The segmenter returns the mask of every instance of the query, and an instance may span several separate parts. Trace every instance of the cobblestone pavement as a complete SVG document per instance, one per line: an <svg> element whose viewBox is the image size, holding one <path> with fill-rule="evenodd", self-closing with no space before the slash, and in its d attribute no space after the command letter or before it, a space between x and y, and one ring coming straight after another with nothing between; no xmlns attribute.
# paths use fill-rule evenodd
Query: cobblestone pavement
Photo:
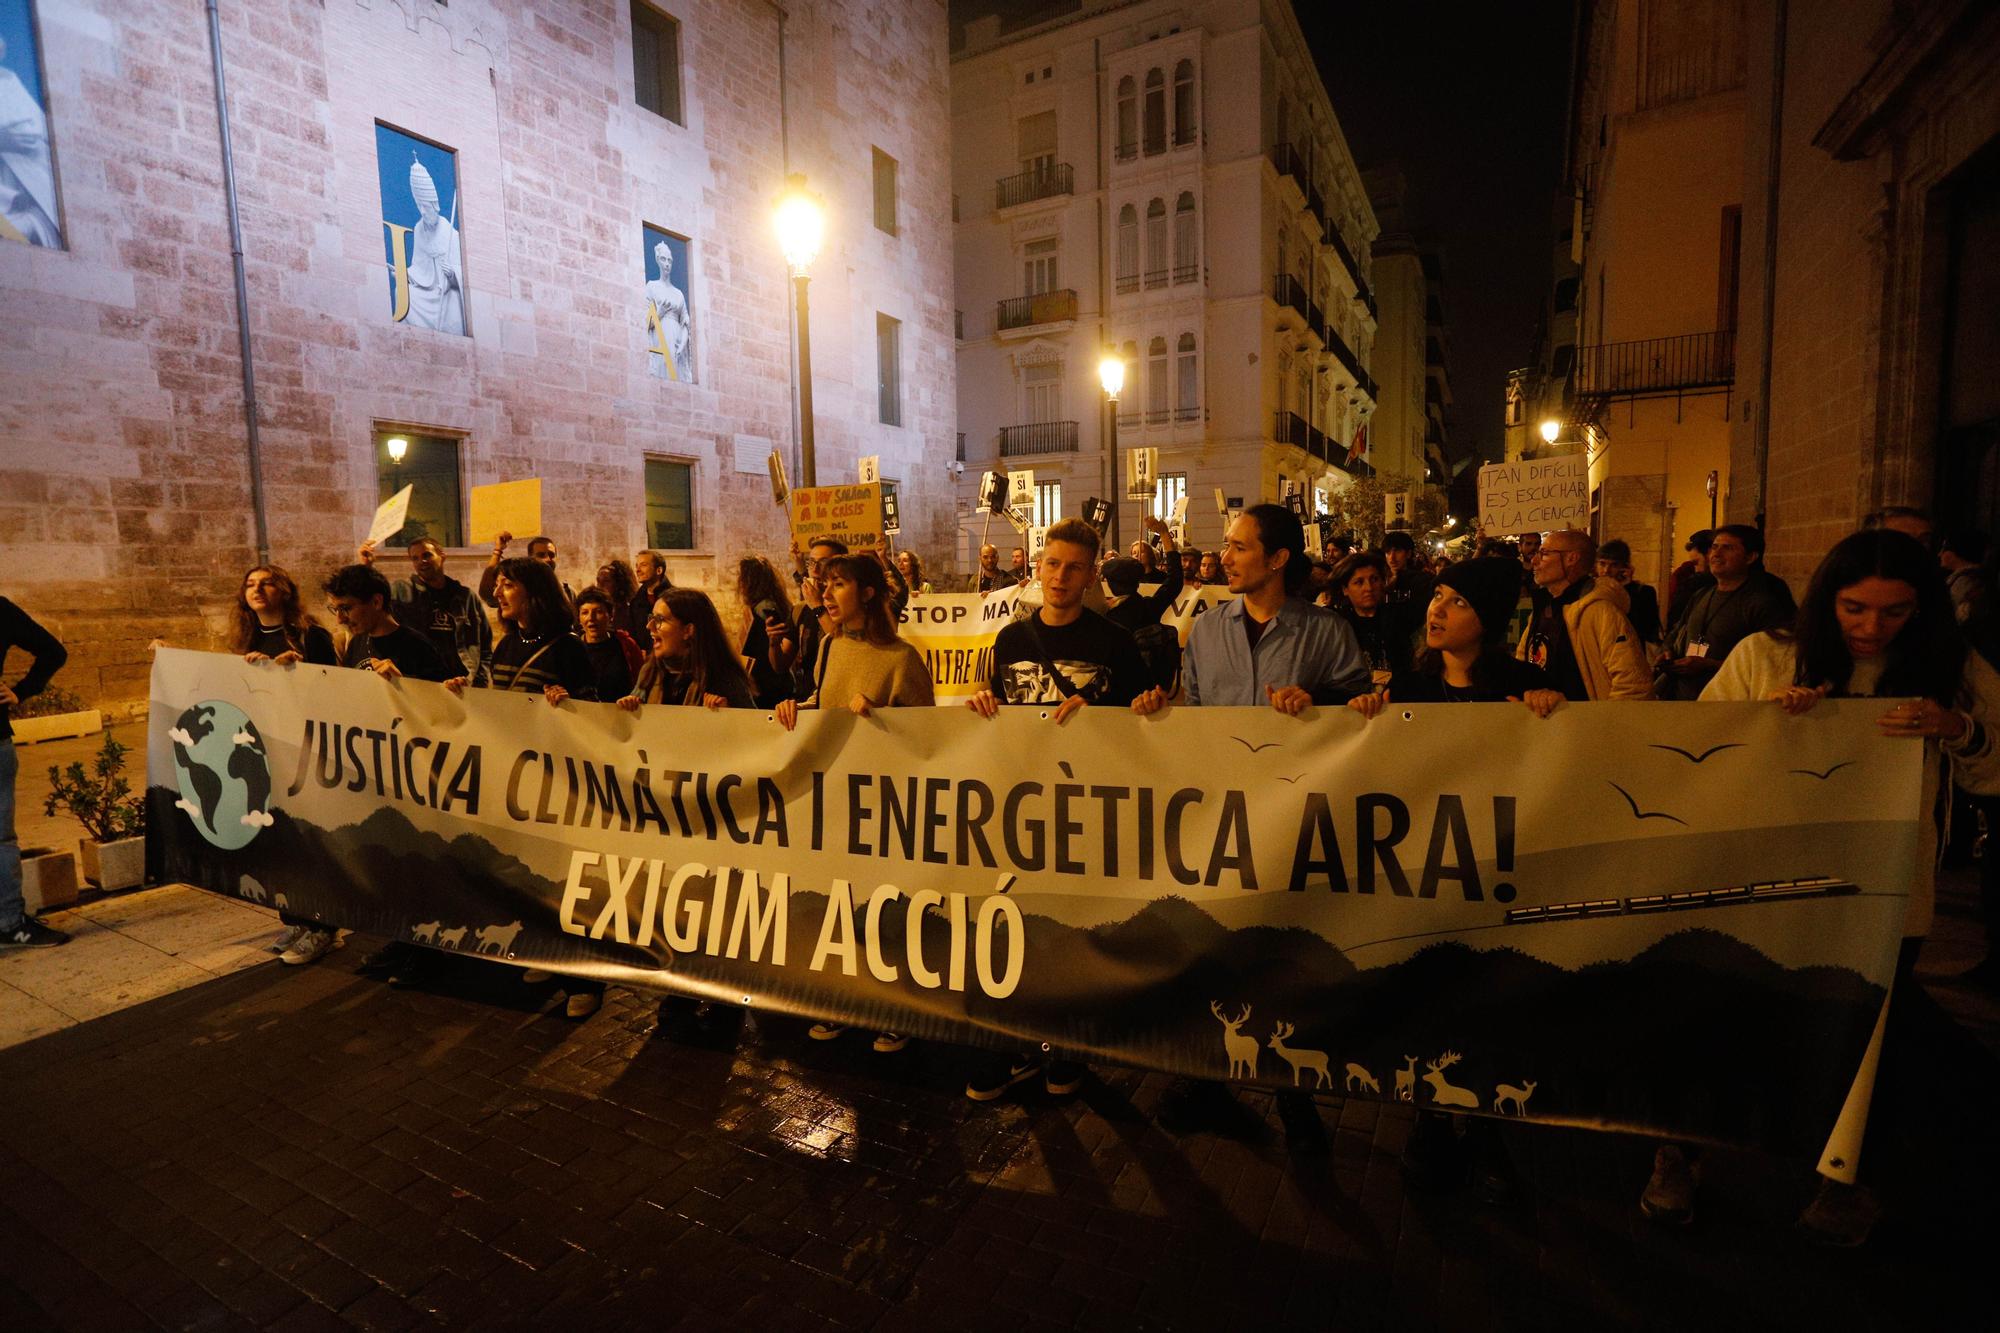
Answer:
<svg viewBox="0 0 2000 1333"><path fill-rule="evenodd" d="M1664 1233L1635 1216L1649 1145L1617 1136L1510 1125L1507 1138L1530 1187L1512 1206L1405 1193L1397 1167L1408 1108L1321 1098L1322 1145L1286 1128L1270 1095L1240 1092L1230 1132L1172 1136L1152 1120L1164 1078L1107 1069L1067 1103L1035 1091L982 1107L959 1095L971 1053L933 1046L878 1057L860 1035L814 1044L797 1021L752 1014L738 1032L704 1036L680 1007L616 988L594 1020L564 1022L557 991L466 960L423 989L400 989L354 975L365 939L310 969L263 968L226 976L0 1053L0 1328L533 1326L759 1329L1925 1327L1986 1288L1966 1256L1992 1252L1990 1117L1997 1080L1993 1058L1930 1007L1943 1116L1924 1139L1894 1222L1862 1253L1829 1255L1799 1242L1787 1227L1809 1183L1803 1168L1713 1153L1699 1225Z"/></svg>

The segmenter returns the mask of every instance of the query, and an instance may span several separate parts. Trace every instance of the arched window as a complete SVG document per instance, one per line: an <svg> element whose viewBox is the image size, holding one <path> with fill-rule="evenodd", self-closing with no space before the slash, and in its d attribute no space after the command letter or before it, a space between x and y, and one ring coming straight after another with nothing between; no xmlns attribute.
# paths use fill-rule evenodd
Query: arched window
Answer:
<svg viewBox="0 0 2000 1333"><path fill-rule="evenodd" d="M1128 76L1120 80L1117 89L1116 123L1117 127L1116 157L1118 161L1131 161L1137 154L1137 119L1136 84L1132 77Z"/></svg>
<svg viewBox="0 0 2000 1333"><path fill-rule="evenodd" d="M1176 284L1195 281L1199 274L1199 258L1194 197L1191 192L1182 192L1175 207L1173 242L1174 266L1172 280Z"/></svg>
<svg viewBox="0 0 2000 1333"><path fill-rule="evenodd" d="M1191 60L1181 60L1175 68L1173 87L1174 122L1173 141L1176 147L1195 143L1196 133L1194 83L1194 70Z"/></svg>
<svg viewBox="0 0 2000 1333"><path fill-rule="evenodd" d="M1167 219L1164 201L1157 197L1149 202L1146 213L1146 225L1144 261L1145 269L1144 281L1147 288L1163 287L1168 284Z"/></svg>
<svg viewBox="0 0 2000 1333"><path fill-rule="evenodd" d="M1169 408L1169 384L1167 343L1165 337L1154 337L1149 343L1147 375L1147 418L1149 423L1165 422Z"/></svg>
<svg viewBox="0 0 2000 1333"><path fill-rule="evenodd" d="M1166 147L1166 99L1164 74L1158 67L1148 71L1145 80L1143 134L1143 152L1148 155L1163 153Z"/></svg>
<svg viewBox="0 0 2000 1333"><path fill-rule="evenodd" d="M1122 293L1137 290L1139 285L1139 244L1137 211L1128 203L1119 212L1116 236L1116 290Z"/></svg>
<svg viewBox="0 0 2000 1333"><path fill-rule="evenodd" d="M1198 386L1196 342L1193 332L1183 332L1178 340L1176 411L1177 420L1188 421L1197 419L1199 413L1197 393Z"/></svg>

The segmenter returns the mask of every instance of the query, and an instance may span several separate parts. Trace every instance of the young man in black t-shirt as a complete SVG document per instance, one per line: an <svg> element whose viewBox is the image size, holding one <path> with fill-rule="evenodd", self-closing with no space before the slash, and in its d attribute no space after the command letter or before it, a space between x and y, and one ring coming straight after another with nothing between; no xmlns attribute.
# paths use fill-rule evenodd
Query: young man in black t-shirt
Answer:
<svg viewBox="0 0 2000 1333"><path fill-rule="evenodd" d="M340 568L324 585L329 607L351 636L341 660L341 666L373 670L388 680L402 676L440 682L454 675L429 639L397 621L391 608L391 589L387 579L370 565L357 564Z"/></svg>
<svg viewBox="0 0 2000 1333"><path fill-rule="evenodd" d="M1001 705L1054 705L1053 720L1060 725L1081 708L1094 705L1125 708L1152 683L1144 660L1129 633L1083 605L1084 594L1097 577L1098 533L1082 520L1068 519L1051 526L1035 571L1044 599L1033 616L1007 624L995 639L993 679L966 704L982 717L995 718ZM1077 1091L1085 1071L1081 1064L1023 1054L998 1055L968 1081L965 1095L980 1102L998 1098L1009 1088L1042 1072L1048 1092L1059 1097Z"/></svg>

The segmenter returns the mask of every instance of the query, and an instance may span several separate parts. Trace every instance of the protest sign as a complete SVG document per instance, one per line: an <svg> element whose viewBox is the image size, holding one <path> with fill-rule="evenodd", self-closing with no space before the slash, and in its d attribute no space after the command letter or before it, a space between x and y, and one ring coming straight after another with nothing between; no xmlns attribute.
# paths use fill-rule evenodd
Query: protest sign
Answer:
<svg viewBox="0 0 2000 1333"><path fill-rule="evenodd" d="M1009 491L1007 476L997 471L988 471L982 475L980 487L981 506L994 515L1005 515Z"/></svg>
<svg viewBox="0 0 2000 1333"><path fill-rule="evenodd" d="M381 503L375 513L365 541L372 544L381 544L401 531L405 525L413 489L413 483L404 486L393 495Z"/></svg>
<svg viewBox="0 0 2000 1333"><path fill-rule="evenodd" d="M862 484L880 482L879 467L879 456L863 456L859 461L857 481Z"/></svg>
<svg viewBox="0 0 2000 1333"><path fill-rule="evenodd" d="M774 503L782 506L786 503L790 493L784 460L780 452L774 448L768 455L767 465Z"/></svg>
<svg viewBox="0 0 2000 1333"><path fill-rule="evenodd" d="M992 649L999 630L1016 617L1023 592L1018 585L984 594L972 593L928 594L911 599L902 616L901 635L922 654L933 678L935 696L939 705L961 704L989 683L992 673Z"/></svg>
<svg viewBox="0 0 2000 1333"><path fill-rule="evenodd" d="M516 481L475 486L469 491L468 542L475 545L491 542L502 532L510 533L516 540L542 534L541 481L538 477Z"/></svg>
<svg viewBox="0 0 2000 1333"><path fill-rule="evenodd" d="M891 535L900 533L899 493L895 482L882 482L882 493L883 533Z"/></svg>
<svg viewBox="0 0 2000 1333"><path fill-rule="evenodd" d="M1009 487L1007 501L1008 507L1013 509L1026 508L1032 509L1035 499L1034 471L1030 470L1012 470L1007 473Z"/></svg>
<svg viewBox="0 0 2000 1333"><path fill-rule="evenodd" d="M1528 459L1482 466L1479 473L1480 521L1488 536L1510 536L1586 524L1588 512L1588 471L1585 456L1578 454L1554 458Z"/></svg>
<svg viewBox="0 0 2000 1333"><path fill-rule="evenodd" d="M1351 1096L1680 1138L1750 1142L1810 1159L1852 1094L1892 978L1910 883L1917 877L1924 747L1879 734L1880 700L1828 700L1800 719L1767 704L1569 706L1542 720L1517 704L1401 705L1370 722L1345 709L1177 708L1152 718L1089 707L1056 727L1035 707L983 719L962 708L807 711L789 733L763 712L564 703L315 666L248 665L235 656L162 649L154 659L148 739L148 852L156 875L349 928L472 956L912 1035L1289 1087L1304 1073Z"/></svg>
<svg viewBox="0 0 2000 1333"><path fill-rule="evenodd" d="M1090 497L1085 500L1082 510L1083 520L1103 537L1107 532L1110 513L1110 503L1096 497Z"/></svg>
<svg viewBox="0 0 2000 1333"><path fill-rule="evenodd" d="M882 488L878 483L800 488L791 492L791 529L793 541L803 550L815 539L830 538L843 542L851 552L871 549L881 542L884 534Z"/></svg>
<svg viewBox="0 0 2000 1333"><path fill-rule="evenodd" d="M1157 448L1147 447L1127 450L1128 472L1127 499L1150 500L1154 497L1157 473Z"/></svg>
<svg viewBox="0 0 2000 1333"><path fill-rule="evenodd" d="M1412 495L1408 492L1394 492L1385 494L1384 498L1385 518L1385 527L1392 529L1409 527L1412 512L1411 507Z"/></svg>

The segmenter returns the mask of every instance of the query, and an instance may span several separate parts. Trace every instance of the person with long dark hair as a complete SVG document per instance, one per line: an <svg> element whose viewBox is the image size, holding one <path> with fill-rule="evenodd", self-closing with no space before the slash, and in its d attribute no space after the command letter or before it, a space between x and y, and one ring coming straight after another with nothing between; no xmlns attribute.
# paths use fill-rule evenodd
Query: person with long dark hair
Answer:
<svg viewBox="0 0 2000 1333"><path fill-rule="evenodd" d="M1356 696L1346 706L1370 719L1379 715L1387 703L1521 702L1545 718L1565 701L1543 670L1513 656L1506 639L1520 591L1519 563L1506 557L1483 557L1450 566L1440 573L1425 619L1425 647L1410 666L1391 676L1386 689ZM1403 1154L1402 1170L1414 1188L1444 1189L1462 1185L1471 1177L1487 1200L1499 1202L1515 1193L1517 1174L1491 1121L1428 1109L1419 1111Z"/></svg>
<svg viewBox="0 0 2000 1333"><path fill-rule="evenodd" d="M1984 792L1999 791L2000 677L1981 655L1966 650L1944 579L1926 546L1902 532L1880 527L1855 533L1836 544L1816 569L1792 628L1755 633L1741 640L1700 695L1702 701L1774 701L1789 714L1802 714L1827 697L1903 698L1877 720L1885 736L1916 741L1931 749L1920 809L1937 812L1939 783L1952 781ZM1896 1066L1911 1048L1907 1004L1891 1003L1867 1131L1869 1144L1895 1143L1915 1114L1908 1091L1920 1077ZM1799 1219L1802 1230L1817 1240L1843 1247L1865 1242L1882 1209L1871 1188L1823 1176L1817 1195ZM1943 833L1935 816L1920 822L1921 836L1893 987L1907 987L1934 913L1936 853ZM1640 1206L1657 1220L1684 1221L1691 1215L1697 1174L1686 1150L1663 1144Z"/></svg>
<svg viewBox="0 0 2000 1333"><path fill-rule="evenodd" d="M1407 670L1411 664L1418 621L1429 601L1427 594L1423 604L1389 601L1390 567L1384 555L1365 551L1348 556L1331 571L1332 608L1347 621L1364 656L1368 659L1374 684L1386 685L1395 672Z"/></svg>
<svg viewBox="0 0 2000 1333"><path fill-rule="evenodd" d="M657 602L648 626L652 649L637 675L632 692L616 701L625 711L636 711L645 704L700 706L711 709L756 707L752 683L729 642L715 606L706 594L694 589L670 588Z"/></svg>
<svg viewBox="0 0 2000 1333"><path fill-rule="evenodd" d="M304 608L295 579L277 565L260 565L246 571L234 609L232 647L250 663L269 661L282 665L300 661L330 666L339 664L331 634Z"/></svg>
<svg viewBox="0 0 2000 1333"><path fill-rule="evenodd" d="M792 656L785 651L793 635L793 605L780 574L766 557L748 554L740 559L737 572L737 593L747 613L747 623L740 654L749 661L757 707L772 708L781 699L792 697L793 684L789 667Z"/></svg>
<svg viewBox="0 0 2000 1333"><path fill-rule="evenodd" d="M795 728L799 709L845 706L863 718L879 707L935 705L935 688L927 662L916 648L899 637L883 563L871 555L841 555L826 561L823 574L833 627L821 647L814 674L815 688L804 702L787 698L776 705L776 717L787 730ZM906 1035L882 1031L874 1038L873 1049L884 1054L901 1050L909 1043ZM820 1021L808 1031L813 1040L833 1040L846 1030L842 1025Z"/></svg>
<svg viewBox="0 0 2000 1333"><path fill-rule="evenodd" d="M540 692L553 704L572 698L595 700L595 674L587 650L573 632L576 617L552 568L534 559L506 558L498 563L493 595L506 631L492 652L491 687L502 691ZM468 681L462 676L446 684L460 692Z"/></svg>

